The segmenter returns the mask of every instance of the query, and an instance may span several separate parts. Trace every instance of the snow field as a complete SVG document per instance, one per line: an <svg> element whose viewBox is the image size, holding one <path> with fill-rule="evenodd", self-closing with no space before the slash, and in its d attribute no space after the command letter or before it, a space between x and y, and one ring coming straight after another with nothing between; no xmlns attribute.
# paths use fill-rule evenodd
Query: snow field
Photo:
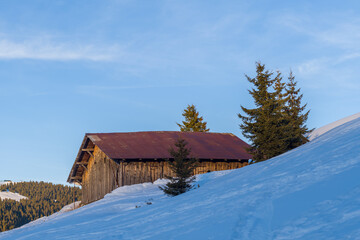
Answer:
<svg viewBox="0 0 360 240"><path fill-rule="evenodd" d="M51 216L43 221L34 222L17 229L0 233L0 239L171 239L261 239L360 239L360 119L356 118L331 129L301 147L264 162L251 165L240 169L197 175L197 184L201 187L176 197L168 198L157 187L165 183L164 179L154 182L121 187L109 194L103 199L75 210Z"/></svg>
<svg viewBox="0 0 360 240"><path fill-rule="evenodd" d="M17 193L9 192L0 192L0 199L4 200L7 199L18 201L20 201L22 199L26 199L28 198Z"/></svg>

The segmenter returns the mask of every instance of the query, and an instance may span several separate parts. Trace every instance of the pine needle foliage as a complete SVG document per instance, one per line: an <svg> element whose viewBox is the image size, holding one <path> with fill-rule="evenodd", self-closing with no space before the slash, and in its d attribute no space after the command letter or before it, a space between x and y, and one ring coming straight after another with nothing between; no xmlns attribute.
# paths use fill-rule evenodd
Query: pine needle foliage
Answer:
<svg viewBox="0 0 360 240"><path fill-rule="evenodd" d="M256 77L252 78L246 75L247 80L254 85L249 92L254 101L255 108L250 108L240 107L244 113L237 116L243 121L240 125L243 135L251 141L251 147L248 151L253 154L253 162L258 162L266 160L299 146L307 141L306 136L309 131L306 126L306 121L308 117L309 111L303 114L306 104L302 106L301 103L302 95L300 95L300 89L296 89L296 82L291 71L287 84L283 82L282 74L278 70L275 74L265 69L265 65L258 62L256 64Z"/></svg>
<svg viewBox="0 0 360 240"><path fill-rule="evenodd" d="M288 119L287 130L287 137L286 142L287 150L290 150L299 146L309 141L306 137L312 130L309 130L306 125L306 121L307 121L310 110L309 110L304 113L307 104L302 105L301 101L304 95L299 93L301 89L296 87L297 83L294 76L291 70L288 78L288 82L286 85L285 92L286 90L285 97L286 103L285 112Z"/></svg>
<svg viewBox="0 0 360 240"><path fill-rule="evenodd" d="M171 181L164 186L159 187L166 195L171 196L176 196L186 192L193 188L192 183L196 177L193 176L193 172L197 165L197 161L194 159L189 157L191 150L186 146L187 142L182 139L178 139L175 143L176 149L172 148L169 151L173 159L173 161L168 160L170 168L176 177L168 176L165 177Z"/></svg>
<svg viewBox="0 0 360 240"><path fill-rule="evenodd" d="M182 121L182 124L177 123L177 124L182 132L208 132L210 129L207 128L207 122L203 121L203 117L198 115L200 114L199 113L194 105L192 104L193 105L188 105L186 109L185 108L182 114L185 117L185 121Z"/></svg>

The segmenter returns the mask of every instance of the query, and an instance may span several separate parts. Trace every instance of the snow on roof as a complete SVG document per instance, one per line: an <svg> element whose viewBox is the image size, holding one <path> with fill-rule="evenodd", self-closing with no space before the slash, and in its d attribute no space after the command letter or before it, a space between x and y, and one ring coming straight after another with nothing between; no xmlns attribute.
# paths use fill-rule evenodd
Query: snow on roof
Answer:
<svg viewBox="0 0 360 240"><path fill-rule="evenodd" d="M310 141L335 128L339 126L355 119L360 118L360 112L353 115L346 117L334 122L324 126L316 129L309 134L309 139Z"/></svg>

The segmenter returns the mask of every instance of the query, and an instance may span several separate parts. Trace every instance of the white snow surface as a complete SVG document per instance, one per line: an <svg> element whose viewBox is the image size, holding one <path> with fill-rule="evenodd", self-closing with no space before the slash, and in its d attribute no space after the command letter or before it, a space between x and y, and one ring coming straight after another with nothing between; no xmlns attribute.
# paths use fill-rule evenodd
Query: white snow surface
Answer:
<svg viewBox="0 0 360 240"><path fill-rule="evenodd" d="M7 185L13 182L4 181L0 181L0 185Z"/></svg>
<svg viewBox="0 0 360 240"><path fill-rule="evenodd" d="M360 118L360 112L347 117L346 117L332 123L326 125L317 129L313 130L309 135L309 139L310 141L318 137L334 128L339 126L343 124L358 118Z"/></svg>
<svg viewBox="0 0 360 240"><path fill-rule="evenodd" d="M81 201L76 201L75 203L71 203L63 207L59 212L60 213L71 211L75 209L80 207L81 203Z"/></svg>
<svg viewBox="0 0 360 240"><path fill-rule="evenodd" d="M147 183L121 187L106 195L103 199L70 212L50 216L46 221L34 222L17 229L1 233L0 239L154 239L158 240L165 239L256 239L360 239L360 118L359 118L332 129L310 142L291 151L269 160L234 170L208 173L198 176L197 183L200 187L179 196L170 198L164 195L157 187L166 182L160 179L154 183Z"/></svg>
<svg viewBox="0 0 360 240"><path fill-rule="evenodd" d="M26 199L28 198L17 193L9 192L0 192L0 199L4 200L7 199L18 201L20 201L22 199Z"/></svg>
<svg viewBox="0 0 360 240"><path fill-rule="evenodd" d="M79 208L81 204L81 201L76 201L74 207L74 203L69 204L65 206L59 211L49 216L45 216L35 220L21 227L30 227L36 225L41 224L44 222L48 221L57 217L59 217L57 216L66 212L73 211L75 206L75 209Z"/></svg>

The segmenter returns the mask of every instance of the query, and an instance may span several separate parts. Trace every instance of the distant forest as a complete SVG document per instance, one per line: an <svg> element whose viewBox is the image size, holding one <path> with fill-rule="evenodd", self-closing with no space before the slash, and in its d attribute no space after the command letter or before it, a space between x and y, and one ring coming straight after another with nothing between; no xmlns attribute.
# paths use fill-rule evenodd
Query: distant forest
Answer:
<svg viewBox="0 0 360 240"><path fill-rule="evenodd" d="M35 220L44 216L48 216L60 210L65 206L73 202L74 200L74 190L75 192L75 201L81 200L81 190L77 187L71 187L62 185L43 182L21 182L17 183L12 183L8 185L0 185L0 191L9 191L18 193L29 198L20 200L20 202L13 200L0 200L0 232L12 229L23 225L31 221Z"/></svg>

